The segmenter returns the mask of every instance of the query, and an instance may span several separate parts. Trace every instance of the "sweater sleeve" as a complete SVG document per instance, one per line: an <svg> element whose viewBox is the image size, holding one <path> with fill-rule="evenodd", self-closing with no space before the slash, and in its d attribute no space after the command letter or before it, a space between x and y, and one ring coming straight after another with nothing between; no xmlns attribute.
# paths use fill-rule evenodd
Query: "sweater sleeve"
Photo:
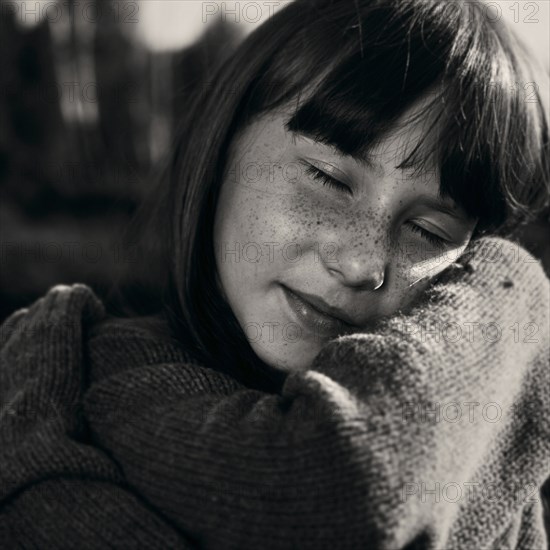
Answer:
<svg viewBox="0 0 550 550"><path fill-rule="evenodd" d="M84 374L81 362L83 332L86 324L103 315L102 305L84 284L71 287L56 287L29 308L14 313L0 326L0 547L8 548L196 548L148 503L128 486L118 467L106 454L86 443L84 427L78 405L82 393Z"/></svg>
<svg viewBox="0 0 550 550"><path fill-rule="evenodd" d="M447 271L429 291L428 303L384 322L375 332L354 334L331 341L321 351L308 371L289 374L279 396L248 389L237 390L225 396L206 389L190 392L189 379L205 375L193 365L154 365L121 372L92 386L83 404L97 442L121 464L127 481L176 524L208 548L365 548L394 550L416 548L487 548L508 533L516 515L541 516L536 492L550 473L550 402L548 362L548 284L540 265L524 251L500 239L482 239L473 246L462 267Z"/></svg>

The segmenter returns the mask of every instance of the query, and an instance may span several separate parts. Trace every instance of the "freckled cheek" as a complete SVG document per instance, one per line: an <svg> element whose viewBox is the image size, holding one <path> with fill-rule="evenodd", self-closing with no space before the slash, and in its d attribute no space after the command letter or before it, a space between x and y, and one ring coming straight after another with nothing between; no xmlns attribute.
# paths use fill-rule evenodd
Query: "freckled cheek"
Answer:
<svg viewBox="0 0 550 550"><path fill-rule="evenodd" d="M294 193L296 194L268 196L260 202L256 202L254 209L251 209L244 215L256 234L271 241L276 241L282 244L289 243L299 243L305 247L314 242L323 231L329 226L335 225L320 204L315 203L306 194Z"/></svg>

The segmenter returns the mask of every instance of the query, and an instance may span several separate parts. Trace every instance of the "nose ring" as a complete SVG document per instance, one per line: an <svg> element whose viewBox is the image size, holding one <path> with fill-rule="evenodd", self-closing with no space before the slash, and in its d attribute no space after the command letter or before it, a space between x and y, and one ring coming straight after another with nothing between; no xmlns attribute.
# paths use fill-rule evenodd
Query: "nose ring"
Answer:
<svg viewBox="0 0 550 550"><path fill-rule="evenodd" d="M375 291L379 289L384 285L385 279L384 275L382 275L381 279L379 284L372 289Z"/></svg>

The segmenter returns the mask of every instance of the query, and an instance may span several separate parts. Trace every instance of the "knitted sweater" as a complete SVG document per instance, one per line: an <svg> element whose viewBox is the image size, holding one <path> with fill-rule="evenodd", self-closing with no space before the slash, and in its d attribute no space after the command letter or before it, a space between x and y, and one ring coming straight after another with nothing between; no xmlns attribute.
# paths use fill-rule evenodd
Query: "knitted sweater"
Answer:
<svg viewBox="0 0 550 550"><path fill-rule="evenodd" d="M112 548L423 549L546 549L540 488L550 474L549 283L538 263L522 249L501 239L480 239L459 266L446 271L412 310L381 322L374 331L344 336L327 343L307 371L289 373L280 392L270 393L243 386L228 375L194 363L180 345L152 337L142 331L104 322L106 309L90 288L80 285L55 287L28 308L14 313L0 328L0 545L4 548Z"/></svg>

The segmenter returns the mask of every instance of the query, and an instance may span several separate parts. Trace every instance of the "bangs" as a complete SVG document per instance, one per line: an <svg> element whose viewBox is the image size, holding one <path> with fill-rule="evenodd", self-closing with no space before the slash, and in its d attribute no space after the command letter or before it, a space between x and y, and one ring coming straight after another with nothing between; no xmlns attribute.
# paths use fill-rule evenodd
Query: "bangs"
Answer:
<svg viewBox="0 0 550 550"><path fill-rule="evenodd" d="M502 23L490 21L481 3L401 0L358 2L358 7L343 16L341 2L309 2L316 7L308 26L317 25L319 35L332 37L329 42L333 51L321 50L319 45L310 46L292 60L294 86L279 86L279 94L273 102L261 101L264 110L292 96L308 78L319 71L319 56L324 54L326 71L307 98L298 106L286 125L287 130L305 134L322 143L336 147L345 154L365 158L399 122L402 116L416 101L427 98L428 102L415 120L424 128L423 136L399 168L413 168L416 172L440 171L440 195L450 197L473 218L479 218L479 230L494 230L514 221L535 217L548 206L548 161L547 157L548 127L537 86L528 70L529 62L522 46ZM273 66L268 72L272 82L284 83L285 79Z"/></svg>

